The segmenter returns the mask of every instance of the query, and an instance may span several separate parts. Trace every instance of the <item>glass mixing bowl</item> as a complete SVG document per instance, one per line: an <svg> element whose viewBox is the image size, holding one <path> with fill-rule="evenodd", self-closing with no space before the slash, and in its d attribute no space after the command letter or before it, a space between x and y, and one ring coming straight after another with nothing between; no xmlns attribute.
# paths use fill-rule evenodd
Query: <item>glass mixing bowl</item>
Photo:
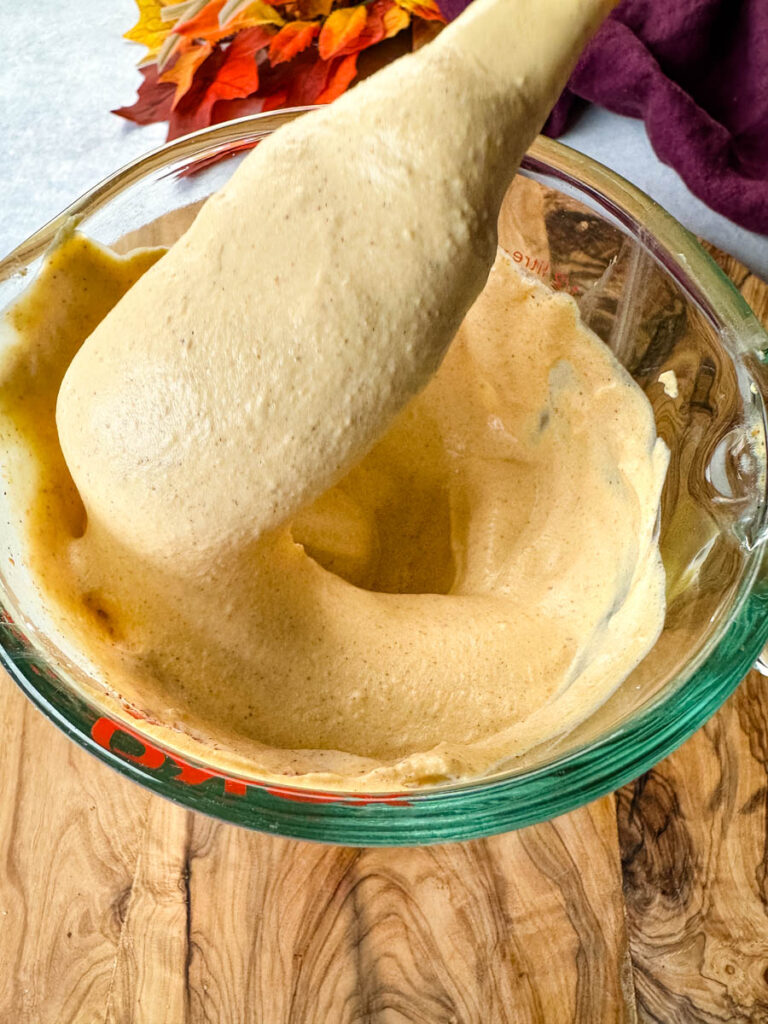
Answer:
<svg viewBox="0 0 768 1024"><path fill-rule="evenodd" d="M170 736L99 690L36 625L20 598L18 571L0 525L0 658L11 676L37 706L78 743L128 777L188 807L251 828L307 839L363 845L419 844L473 838L521 827L568 811L630 781L678 746L720 706L755 660L768 637L768 567L766 563L766 397L768 372L763 365L768 340L740 295L688 232L643 194L605 168L555 142L542 139L534 144L506 199L500 220L500 243L520 266L577 299L583 319L608 343L647 394L671 456L660 520L660 543L667 573L668 608L665 628L653 650L607 702L576 729L481 780L396 793L366 795L286 787L261 780L244 764L237 776L223 770L216 751L201 749L198 757L182 756ZM119 170L22 244L0 264L0 307L12 301L27 285L58 232L76 222L84 233L123 252L139 245L172 243L187 226L201 202L227 178L246 149L303 111L283 111L242 119L180 139Z"/></svg>

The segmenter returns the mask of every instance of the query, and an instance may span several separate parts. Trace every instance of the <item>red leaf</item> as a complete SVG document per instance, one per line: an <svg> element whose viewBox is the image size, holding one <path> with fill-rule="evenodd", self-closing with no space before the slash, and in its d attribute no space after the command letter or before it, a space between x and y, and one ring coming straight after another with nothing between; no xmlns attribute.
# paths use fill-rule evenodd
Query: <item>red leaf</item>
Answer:
<svg viewBox="0 0 768 1024"><path fill-rule="evenodd" d="M168 141L211 124L210 115L214 100L208 103L205 102L208 91L215 79L226 57L225 51L217 46L199 68L193 79L191 87L170 115L169 120Z"/></svg>
<svg viewBox="0 0 768 1024"><path fill-rule="evenodd" d="M138 90L137 99L132 105L115 109L111 112L134 122L143 125L168 120L171 113L175 90L175 86L171 83L159 82L156 65L148 65L139 69L144 79Z"/></svg>
<svg viewBox="0 0 768 1024"><path fill-rule="evenodd" d="M264 101L264 111L272 110L282 107L302 106L314 104L317 97L325 88L329 72L329 62L320 60L315 52L307 52L294 59L289 66L282 65L280 70L288 66L288 72L282 79L282 89L279 85L279 78L275 75L270 85L270 90Z"/></svg>
<svg viewBox="0 0 768 1024"><path fill-rule="evenodd" d="M343 93L355 78L357 71L357 54L353 53L344 57L338 61L334 61L334 66L329 75L325 88L316 98L314 102L319 103L329 103Z"/></svg>
<svg viewBox="0 0 768 1024"><path fill-rule="evenodd" d="M251 149L258 145L258 141L248 141L233 145L224 152L215 153L210 156L191 161L178 171L176 176L180 178L191 176L206 168L231 157L242 151ZM227 120L230 118L225 117L217 120ZM260 109L252 112L260 112Z"/></svg>
<svg viewBox="0 0 768 1024"><path fill-rule="evenodd" d="M318 59L316 55L314 60L305 64L303 68L297 69L289 81L285 102L286 106L300 106L314 104L318 95L324 90L327 81L329 70L329 62Z"/></svg>
<svg viewBox="0 0 768 1024"><path fill-rule="evenodd" d="M362 31L354 41L336 51L335 56L346 56L360 51L378 43L385 38L386 32L380 4L375 2L368 5L366 23Z"/></svg>
<svg viewBox="0 0 768 1024"><path fill-rule="evenodd" d="M272 35L272 30L265 25L240 32L226 49L219 47L203 62L193 80L192 86L171 114L168 139L208 126L213 122L213 106L220 101L230 101L246 97L257 91L259 84L258 52L266 46Z"/></svg>
<svg viewBox="0 0 768 1024"><path fill-rule="evenodd" d="M219 123L262 112L263 106L263 99L258 93L252 96L239 99L218 101L214 106L212 116L212 123Z"/></svg>
<svg viewBox="0 0 768 1024"><path fill-rule="evenodd" d="M174 97L173 106L175 107L190 88L197 69L210 54L212 49L211 45L206 41L189 46L179 54L177 58L170 67L165 68L160 76L161 82L173 82L176 86L176 91Z"/></svg>
<svg viewBox="0 0 768 1024"><path fill-rule="evenodd" d="M309 105L319 102L319 97L324 96L324 103L344 91L356 74L356 55L327 61L320 59L315 48L304 51L289 62L281 64L274 68L264 64L260 92L263 97L263 111L285 107Z"/></svg>
<svg viewBox="0 0 768 1024"><path fill-rule="evenodd" d="M288 94L287 90L280 90L276 92L265 96L262 105L262 111L267 112L288 106L287 99Z"/></svg>
<svg viewBox="0 0 768 1024"><path fill-rule="evenodd" d="M269 59L272 66L288 61L307 48L320 30L319 24L315 22L295 21L284 25L271 40L269 51Z"/></svg>

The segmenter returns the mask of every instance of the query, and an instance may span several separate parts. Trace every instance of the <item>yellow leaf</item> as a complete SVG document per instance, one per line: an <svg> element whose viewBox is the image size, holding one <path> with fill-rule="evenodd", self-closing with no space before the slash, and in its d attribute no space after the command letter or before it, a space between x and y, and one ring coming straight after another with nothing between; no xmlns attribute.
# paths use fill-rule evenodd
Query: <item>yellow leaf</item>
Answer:
<svg viewBox="0 0 768 1024"><path fill-rule="evenodd" d="M299 7L302 18L309 20L319 17L326 18L330 12L333 4L333 0L299 0Z"/></svg>
<svg viewBox="0 0 768 1024"><path fill-rule="evenodd" d="M149 50L157 50L171 30L171 25L163 21L161 12L164 5L158 0L136 0L139 11L139 21L123 37L129 40L145 45Z"/></svg>
<svg viewBox="0 0 768 1024"><path fill-rule="evenodd" d="M412 15L427 20L446 21L440 10L436 0L396 0L397 4Z"/></svg>
<svg viewBox="0 0 768 1024"><path fill-rule="evenodd" d="M252 27L268 24L280 26L284 24L284 20L277 10L264 0L229 0L222 8L219 14L219 25L235 28Z"/></svg>
<svg viewBox="0 0 768 1024"><path fill-rule="evenodd" d="M408 11L394 3L390 8L386 10L382 16L386 35L385 37L389 38L395 35L408 26L410 22L410 15Z"/></svg>

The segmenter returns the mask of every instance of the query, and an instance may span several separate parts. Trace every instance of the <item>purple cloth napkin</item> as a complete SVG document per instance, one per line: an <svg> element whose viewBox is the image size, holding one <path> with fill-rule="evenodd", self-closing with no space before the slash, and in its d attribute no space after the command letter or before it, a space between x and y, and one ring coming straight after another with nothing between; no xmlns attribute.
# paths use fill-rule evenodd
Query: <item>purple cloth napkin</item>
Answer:
<svg viewBox="0 0 768 1024"><path fill-rule="evenodd" d="M623 0L587 47L544 129L550 136L562 135L588 100L620 114L643 119L653 148L661 161L675 168L690 190L712 208L746 228L768 235L768 0ZM466 0L441 0L441 8L450 20L466 6Z"/></svg>

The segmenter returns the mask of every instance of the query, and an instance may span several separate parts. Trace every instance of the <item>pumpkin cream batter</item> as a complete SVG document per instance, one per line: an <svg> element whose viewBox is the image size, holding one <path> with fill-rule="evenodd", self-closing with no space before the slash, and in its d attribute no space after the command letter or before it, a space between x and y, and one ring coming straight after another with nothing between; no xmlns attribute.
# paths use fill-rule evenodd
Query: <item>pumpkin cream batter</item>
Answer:
<svg viewBox="0 0 768 1024"><path fill-rule="evenodd" d="M44 424L31 451L37 466L36 502L25 511L31 570L62 635L82 651L107 689L180 736L245 760L261 775L330 786L386 788L478 775L574 725L607 697L655 642L664 618L663 575L654 533L666 462L647 400L599 341L580 324L574 303L519 275L502 254L494 261L497 213L507 185L587 38L612 4L606 0L479 0L429 47L379 72L328 109L301 118L259 145L162 260L150 252L118 260L76 235L63 242L10 320L15 339L3 394L7 430L23 431L31 408Z"/></svg>
<svg viewBox="0 0 768 1024"><path fill-rule="evenodd" d="M117 298L160 254L144 250L120 259L76 234L51 255L28 295L6 316L17 340L7 351L0 400L2 434L21 431L36 469L36 491L24 511L30 567L62 637L88 657L89 670L124 701L170 730L173 744L199 755L202 743L265 775L301 783L358 789L388 789L480 774L574 725L607 698L654 643L664 620L664 577L654 532L668 453L656 436L649 402L603 344L581 324L573 300L522 274L502 252L436 375L371 450L341 481L279 528L243 548L224 549L190 585L187 569L146 561L90 529L58 446L53 410L59 383L73 354Z"/></svg>

